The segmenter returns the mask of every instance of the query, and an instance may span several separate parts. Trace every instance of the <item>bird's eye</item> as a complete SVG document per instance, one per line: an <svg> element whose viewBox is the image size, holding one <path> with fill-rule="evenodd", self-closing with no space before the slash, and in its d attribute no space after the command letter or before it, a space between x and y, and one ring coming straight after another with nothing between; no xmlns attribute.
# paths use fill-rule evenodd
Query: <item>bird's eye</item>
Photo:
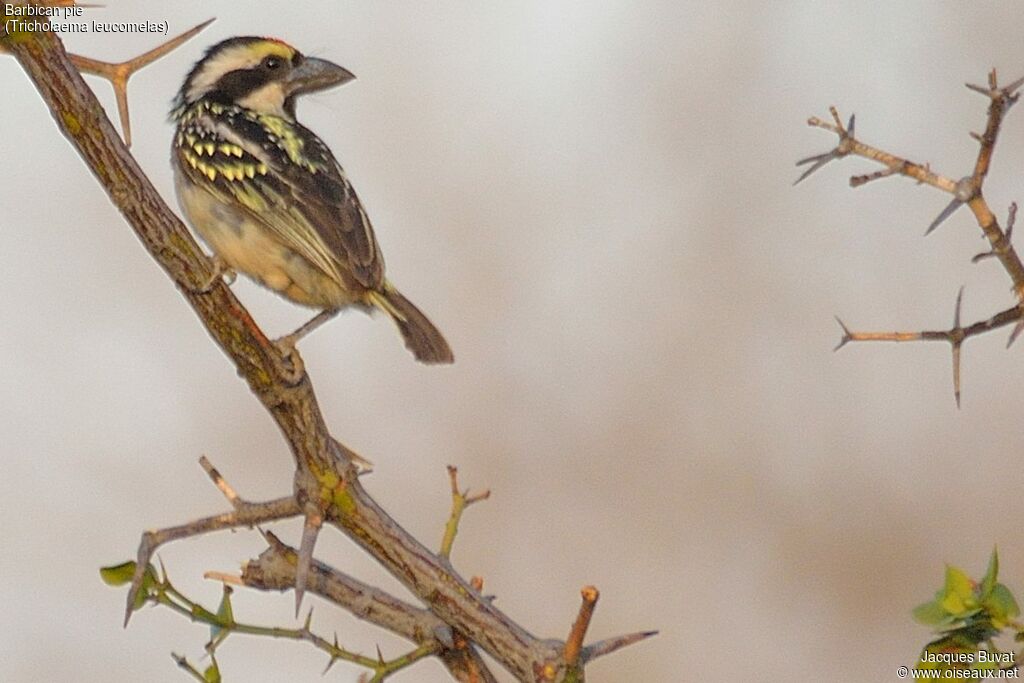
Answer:
<svg viewBox="0 0 1024 683"><path fill-rule="evenodd" d="M278 57L272 56L267 56L263 61L263 67L269 70L274 70L279 68L282 64L282 60Z"/></svg>

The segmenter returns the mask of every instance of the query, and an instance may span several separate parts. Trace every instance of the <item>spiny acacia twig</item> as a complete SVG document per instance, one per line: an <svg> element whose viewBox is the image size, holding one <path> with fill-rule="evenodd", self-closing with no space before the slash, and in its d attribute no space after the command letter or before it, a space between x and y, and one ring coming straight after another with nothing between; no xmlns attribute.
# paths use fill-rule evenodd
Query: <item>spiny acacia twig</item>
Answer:
<svg viewBox="0 0 1024 683"><path fill-rule="evenodd" d="M164 570L160 577L148 583L145 588L145 601L157 605L166 607L193 620L211 626L211 638L205 649L211 657L230 635L237 634L305 641L330 657L325 673L336 661L345 661L374 671L373 680L380 681L426 657L435 654L436 644L420 645L410 652L390 660L385 660L378 648L376 657L370 657L353 652L340 646L336 633L332 641L312 631L312 608L309 612L302 626L297 628L268 627L238 621L235 617L231 601L232 587L225 585L220 606L215 610L210 609L182 594L173 584ZM171 653L180 666L191 673L196 673L186 659Z"/></svg>
<svg viewBox="0 0 1024 683"><path fill-rule="evenodd" d="M69 54L70 59L81 72L102 77L110 82L114 91L124 140L127 147L131 147L132 141L127 91L128 81L133 74L172 51L199 33L213 22L216 18L211 18L149 51L124 62L112 63L74 54ZM0 52L8 52L1 43ZM81 7L95 7L95 5L77 5ZM67 2L60 5L73 5L73 2Z"/></svg>
<svg viewBox="0 0 1024 683"><path fill-rule="evenodd" d="M851 332L840 319L843 335L837 350L850 342L871 341L946 341L952 349L954 395L959 408L961 392L960 369L961 348L966 339L1013 323L1017 324L1009 339L1008 347L1024 329L1024 267L1011 241L1017 206L1011 204L1005 233L984 197L983 186L990 168L996 142L1006 112L1020 97L1018 91L1024 83L1024 77L1004 87L999 86L996 72L993 68L988 77L988 87L967 84L968 88L990 98L985 133L972 135L979 143L979 151L971 174L958 180L934 173L929 166L916 163L863 143L855 137L855 118L851 116L848 124L844 126L836 108L830 106L831 122L811 116L808 125L834 132L839 138L839 144L828 152L799 160L796 165L810 165L793 184L799 183L831 161L851 155L863 157L883 165L883 169L874 173L850 177L850 185L855 188L880 179L895 175L905 176L953 195L952 199L926 229L927 236L962 206L967 205L990 245L990 251L975 256L971 261L976 263L987 258L996 258L1011 279L1018 304L985 320L963 327L960 316L963 289L958 294L953 327L942 331L896 332Z"/></svg>
<svg viewBox="0 0 1024 683"><path fill-rule="evenodd" d="M213 273L210 263L189 233L163 201L116 134L104 112L53 32L0 36L0 42L14 54L49 107L60 130L75 147L153 257L168 274L215 341L235 364L237 371L272 416L288 443L296 464L294 503L308 518L310 505L316 508L326 524L342 531L416 595L436 616L485 650L521 681L565 681L570 672L562 657L564 642L536 638L483 598L442 558L428 550L385 513L361 486L352 453L330 436L312 386L298 353L285 354L265 335L227 286L218 281L205 288ZM144 580L145 565L139 565L129 593L127 611L130 615ZM312 566L312 557L299 555L297 565Z"/></svg>
<svg viewBox="0 0 1024 683"><path fill-rule="evenodd" d="M958 293L955 307L953 326L947 330L904 332L855 332L850 330L840 318L835 318L844 333L834 350L838 350L850 342L897 342L940 341L950 343L952 354L953 380L955 400L959 408L961 392L960 373L961 348L964 342L969 338L983 334L1015 322L1019 323L1021 316L1020 306L1016 305L997 314L986 320L976 322L966 327L961 326L961 312L963 288ZM1011 335L1008 345L1013 343L1019 333L1015 330Z"/></svg>
<svg viewBox="0 0 1024 683"><path fill-rule="evenodd" d="M428 646L449 670L455 680L470 683L491 683L497 680L464 635L458 633L428 611L411 605L319 562L313 561L308 587L312 592L349 611L355 616L406 638L419 646ZM269 546L259 557L244 564L242 575L238 576L217 572L205 572L204 577L230 584L262 590L287 590L297 585L296 574L298 552L281 541L271 532L265 530L263 534ZM247 504L204 455L199 462L218 489L236 509ZM337 660L332 657L328 669Z"/></svg>
<svg viewBox="0 0 1024 683"><path fill-rule="evenodd" d="M420 646L428 646L447 668L455 680L467 683L493 683L497 681L473 646L464 635L456 631L429 611L394 597L378 588L370 586L319 561L314 561L310 571L308 590L324 599L348 609L354 616L392 632ZM234 577L240 584L257 590L280 591L291 589L295 585L296 550L283 543L272 533L264 532L269 547L256 558L245 563L240 577Z"/></svg>
<svg viewBox="0 0 1024 683"><path fill-rule="evenodd" d="M172 652L171 656L175 663L191 677L203 683L209 683L210 679L200 672L190 663L186 657ZM208 670L218 671L215 659Z"/></svg>
<svg viewBox="0 0 1024 683"><path fill-rule="evenodd" d="M451 513L446 524L439 552L440 556L446 559L450 558L451 551L457 534L460 521L465 509L471 505L489 498L491 493L490 488L475 494L470 494L469 490L460 491L458 483L458 468L449 464L447 468L450 481L452 501Z"/></svg>

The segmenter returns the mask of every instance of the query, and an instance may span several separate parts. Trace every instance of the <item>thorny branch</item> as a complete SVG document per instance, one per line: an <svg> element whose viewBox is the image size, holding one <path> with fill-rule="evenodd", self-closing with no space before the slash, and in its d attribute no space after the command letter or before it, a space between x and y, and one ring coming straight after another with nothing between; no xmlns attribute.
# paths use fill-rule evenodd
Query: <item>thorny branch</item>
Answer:
<svg viewBox="0 0 1024 683"><path fill-rule="evenodd" d="M330 435L299 353L285 354L267 338L223 280L214 277L216 269L156 191L121 141L58 38L51 32L0 33L0 47L14 55L49 107L60 130L69 139L152 256L158 262L280 428L296 461L293 495L259 504L241 500L211 466L206 469L233 506L231 512L143 535L127 601L126 618L132 614L150 581L149 559L159 544L211 531L257 524L302 514L306 521L299 552L294 557L293 588L316 590L319 565L312 556L316 534L324 525L343 531L424 603L429 613L444 626L433 634L445 647L470 653L474 645L484 649L521 681L582 681L584 663L650 636L655 632L629 634L580 648L574 663L565 662L566 643L535 637L505 615L453 569L447 558L429 551L386 514L360 485L358 463L362 460ZM138 65L160 56L162 48L125 63ZM123 87L133 69L128 69L114 87ZM479 677L458 680L490 680L484 668ZM480 662L468 653L468 661Z"/></svg>
<svg viewBox="0 0 1024 683"><path fill-rule="evenodd" d="M452 500L452 507L449 519L446 524L439 553L441 557L448 559L458 531L458 526L465 509L475 503L488 499L491 493L489 489L471 495L468 490L460 491L458 483L458 471L457 467L449 465L447 469L450 481Z"/></svg>
<svg viewBox="0 0 1024 683"><path fill-rule="evenodd" d="M310 570L309 591L335 604L345 607L355 616L401 636L420 646L431 647L433 652L459 681L487 683L497 680L488 669L475 649L465 636L453 630L429 611L412 605L315 560ZM270 532L265 532L268 547L259 557L244 564L240 577L233 577L237 583L254 589L283 591L292 588L295 583L296 550L286 545Z"/></svg>
<svg viewBox="0 0 1024 683"><path fill-rule="evenodd" d="M308 613L303 625L297 628L271 627L245 623L237 620L234 614L231 598L234 589L224 584L221 602L216 610L208 608L184 595L171 582L165 570L158 573L150 566L146 571L150 578L144 585L143 602L165 607L194 621L211 626L211 637L205 648L207 653L213 656L222 643L232 634L237 634L304 641L328 655L329 659L325 672L338 661L345 661L374 671L373 680L380 681L424 658L436 654L439 647L433 641L419 645L410 652L390 660L385 660L378 647L376 657L370 657L350 651L340 646L336 633L331 641L312 630L312 608ZM184 657L172 655L179 666L193 675L197 673ZM107 571L116 572L123 568L118 567Z"/></svg>
<svg viewBox="0 0 1024 683"><path fill-rule="evenodd" d="M832 150L800 160L797 165L810 165L793 184L799 183L830 162L851 155L862 157L885 166L874 173L850 177L850 185L855 188L886 177L903 175L952 195L952 199L926 229L927 236L961 207L967 205L990 245L990 250L972 258L974 264L993 257L998 260L1012 281L1018 304L989 318L963 327L960 314L963 290L958 294L953 325L949 330L910 332L853 332L838 318L843 334L837 350L850 342L873 341L943 341L949 343L952 351L954 395L959 408L961 391L960 370L961 348L967 339L1016 322L1008 342L1008 347L1024 329L1024 266L1011 241L1017 206L1011 204L1005 232L983 195L983 185L989 171L999 132L1006 113L1019 98L1024 77L1002 87L998 85L997 75L994 69L989 74L987 87L967 84L968 88L989 98L988 116L984 133L970 135L979 142L979 150L971 174L957 180L933 172L929 165L916 163L869 145L856 138L854 115L845 126L835 107L830 107L831 122L813 116L807 122L809 126L825 129L837 135L840 143Z"/></svg>
<svg viewBox="0 0 1024 683"><path fill-rule="evenodd" d="M128 81L132 75L175 49L199 33L215 20L211 18L149 51L124 62L112 63L74 54L68 55L74 65L83 73L99 76L109 81L114 91L122 130L126 147L131 147L132 141L127 92ZM0 42L0 53L9 52ZM77 4L81 7L94 7L96 6ZM56 3L62 5L76 3ZM0 28L0 33L5 29Z"/></svg>

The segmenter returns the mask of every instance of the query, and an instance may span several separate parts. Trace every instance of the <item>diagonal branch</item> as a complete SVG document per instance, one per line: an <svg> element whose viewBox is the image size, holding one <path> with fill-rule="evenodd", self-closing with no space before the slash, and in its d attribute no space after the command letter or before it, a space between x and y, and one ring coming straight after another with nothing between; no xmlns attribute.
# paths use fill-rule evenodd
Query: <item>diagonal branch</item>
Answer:
<svg viewBox="0 0 1024 683"><path fill-rule="evenodd" d="M326 523L345 533L426 604L435 615L489 653L521 681L564 681L567 674L560 642L537 638L503 614L452 569L449 563L424 547L381 509L360 484L352 453L330 436L312 386L297 351L285 356L264 334L227 286L212 278L213 268L182 223L175 217L118 138L107 117L54 34L43 32L0 38L18 60L49 107L60 130L72 143L153 257L178 287L183 297L276 422L296 461L295 504L306 515L308 503L314 504ZM206 522L213 527L227 522Z"/></svg>
<svg viewBox="0 0 1024 683"><path fill-rule="evenodd" d="M137 553L135 572L127 598L124 624L126 627L137 602L138 593L142 588L146 569L149 565L156 550L166 543L222 530L253 526L296 516L302 513L293 497L286 497L262 503L245 503L238 506L234 511L204 518L187 523L154 531L146 531L142 535Z"/></svg>
<svg viewBox="0 0 1024 683"><path fill-rule="evenodd" d="M403 637L417 645L435 647L435 653L456 680L468 683L496 683L496 679L475 649L465 636L453 630L429 611L412 605L315 560L311 565L307 585L309 591L348 610L355 616ZM258 590L287 590L295 586L298 555L296 550L283 543L272 533L265 532L268 547L259 557L244 564L240 584Z"/></svg>

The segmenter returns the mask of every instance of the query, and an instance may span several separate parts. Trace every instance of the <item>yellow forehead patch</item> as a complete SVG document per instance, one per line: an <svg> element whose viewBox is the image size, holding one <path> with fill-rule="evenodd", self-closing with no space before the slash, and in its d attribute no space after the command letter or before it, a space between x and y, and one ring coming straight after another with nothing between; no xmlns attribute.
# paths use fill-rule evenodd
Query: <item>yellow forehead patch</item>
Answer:
<svg viewBox="0 0 1024 683"><path fill-rule="evenodd" d="M290 60L294 55L296 50L286 43L277 39L267 37L264 41L253 46L263 57L273 55L281 57L286 60Z"/></svg>

